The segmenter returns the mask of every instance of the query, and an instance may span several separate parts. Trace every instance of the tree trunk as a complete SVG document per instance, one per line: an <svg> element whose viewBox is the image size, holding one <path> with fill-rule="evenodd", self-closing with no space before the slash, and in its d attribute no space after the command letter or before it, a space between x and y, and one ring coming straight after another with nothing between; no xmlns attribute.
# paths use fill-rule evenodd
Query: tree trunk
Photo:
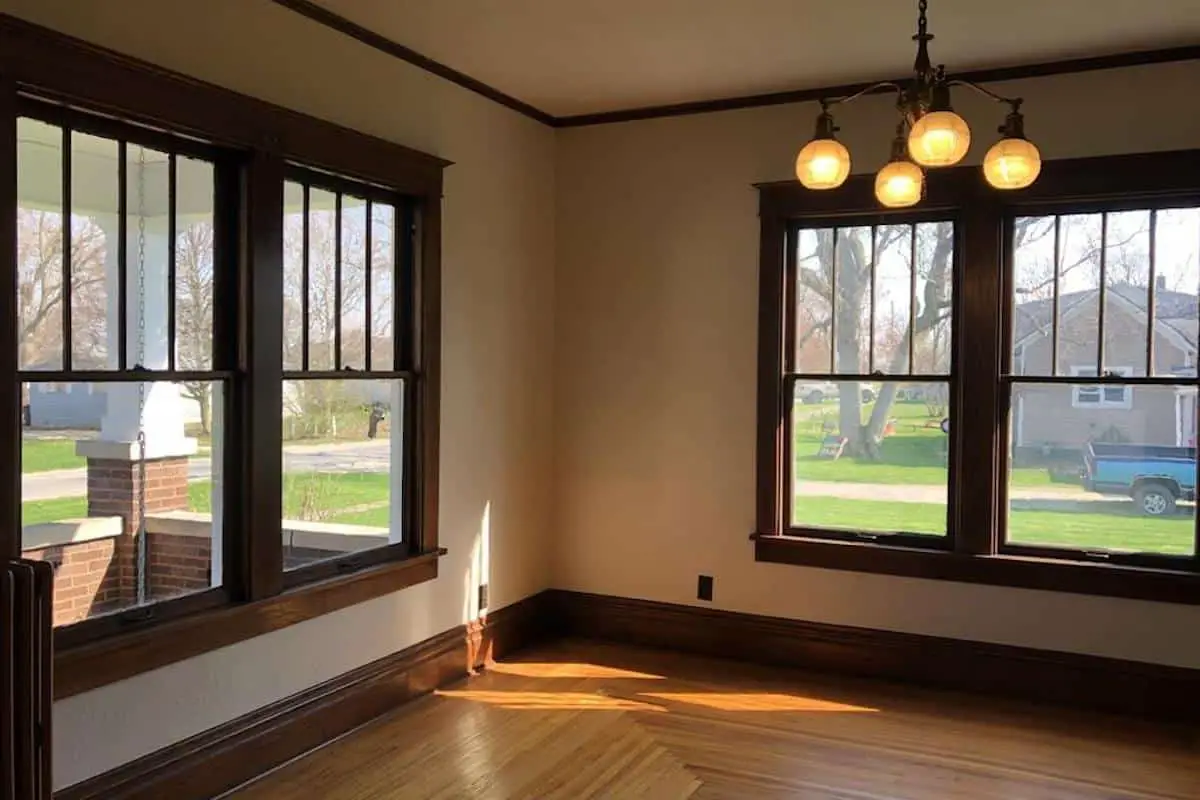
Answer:
<svg viewBox="0 0 1200 800"><path fill-rule="evenodd" d="M206 436L211 435L211 401L210 392L206 386L200 393L201 397L198 401L199 408L201 432Z"/></svg>

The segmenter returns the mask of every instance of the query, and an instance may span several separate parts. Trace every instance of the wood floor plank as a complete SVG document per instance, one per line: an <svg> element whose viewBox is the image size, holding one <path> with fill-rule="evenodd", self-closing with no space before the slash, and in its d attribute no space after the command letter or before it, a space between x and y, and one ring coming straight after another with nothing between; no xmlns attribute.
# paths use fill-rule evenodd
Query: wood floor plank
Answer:
<svg viewBox="0 0 1200 800"><path fill-rule="evenodd" d="M1200 797L1200 749L1195 730L1038 706L588 642L563 642L545 646L411 705L231 795L236 800L286 800L318 797L330 800L403 800L421 798L646 798L650 800L806 798L825 800L1195 800Z"/></svg>

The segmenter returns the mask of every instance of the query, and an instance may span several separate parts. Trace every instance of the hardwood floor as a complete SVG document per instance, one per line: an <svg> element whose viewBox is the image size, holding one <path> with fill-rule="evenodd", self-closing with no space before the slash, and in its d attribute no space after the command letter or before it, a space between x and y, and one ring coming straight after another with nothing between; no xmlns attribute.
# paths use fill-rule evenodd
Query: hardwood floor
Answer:
<svg viewBox="0 0 1200 800"><path fill-rule="evenodd" d="M529 651L476 677L411 704L230 796L238 800L447 798L648 798L653 800L786 798L856 800L1123 800L1131 798L1200 799L1200 742L1196 730L879 683L807 674L614 645L568 641Z"/></svg>

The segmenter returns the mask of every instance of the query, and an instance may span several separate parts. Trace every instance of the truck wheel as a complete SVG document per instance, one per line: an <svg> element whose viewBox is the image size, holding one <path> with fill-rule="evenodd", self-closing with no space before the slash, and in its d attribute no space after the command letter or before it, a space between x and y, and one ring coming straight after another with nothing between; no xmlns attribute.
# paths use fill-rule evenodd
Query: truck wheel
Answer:
<svg viewBox="0 0 1200 800"><path fill-rule="evenodd" d="M1148 483L1137 488L1134 493L1134 499L1140 513L1149 516L1167 516L1175 513L1176 507L1176 498L1171 489L1161 483Z"/></svg>

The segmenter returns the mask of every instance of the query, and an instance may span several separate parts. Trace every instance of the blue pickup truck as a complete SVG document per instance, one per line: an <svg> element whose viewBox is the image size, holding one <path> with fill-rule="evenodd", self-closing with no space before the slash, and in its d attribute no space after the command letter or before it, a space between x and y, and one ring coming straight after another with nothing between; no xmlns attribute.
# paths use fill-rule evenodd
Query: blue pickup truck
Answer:
<svg viewBox="0 0 1200 800"><path fill-rule="evenodd" d="M1132 497L1142 515L1165 516L1175 513L1177 501L1191 501L1195 500L1196 474L1196 449L1192 447L1179 447L1125 444L1089 443L1084 452L1083 484L1087 490L1104 494L1117 494Z"/></svg>

